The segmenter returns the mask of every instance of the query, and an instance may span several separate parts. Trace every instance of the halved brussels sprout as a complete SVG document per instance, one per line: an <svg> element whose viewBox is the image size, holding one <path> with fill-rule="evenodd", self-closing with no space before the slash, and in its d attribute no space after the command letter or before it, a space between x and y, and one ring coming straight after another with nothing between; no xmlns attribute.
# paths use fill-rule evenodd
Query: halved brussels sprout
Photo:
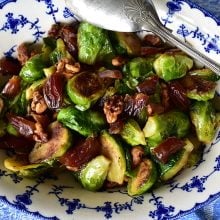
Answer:
<svg viewBox="0 0 220 220"><path fill-rule="evenodd" d="M126 165L125 154L123 149L119 141L118 141L111 135L106 131L103 131L100 137L102 147L101 151L103 155L107 157L111 162L108 173L107 178L108 181L120 184L123 184L126 170Z"/></svg>
<svg viewBox="0 0 220 220"><path fill-rule="evenodd" d="M193 125L194 124L198 139L200 141L204 143L210 143L213 139L216 132L217 126L216 114L214 109L212 103L208 101L204 102L195 101L192 105L190 110L190 114Z"/></svg>
<svg viewBox="0 0 220 220"><path fill-rule="evenodd" d="M138 145L146 145L146 143L145 139L144 134L139 125L134 119L129 119L124 125L122 131L121 130L120 134L125 141L129 144L133 146Z"/></svg>
<svg viewBox="0 0 220 220"><path fill-rule="evenodd" d="M98 62L107 62L111 60L114 55L113 49L111 43L109 39L108 32L105 30L85 22L81 22L79 26L78 33L77 32L78 53L78 58L80 62L88 64L94 64Z"/></svg>
<svg viewBox="0 0 220 220"><path fill-rule="evenodd" d="M34 92L38 90L43 87L43 86L46 81L45 77L44 79L41 79L36 81L32 84L26 89L26 100L29 100L33 98L33 96Z"/></svg>
<svg viewBox="0 0 220 220"><path fill-rule="evenodd" d="M45 143L36 143L29 155L29 159L31 163L39 163L52 160L55 160L60 157L71 147L72 143L72 135L69 129L62 126L62 124L57 121L53 122L49 126L48 130L50 135L50 139Z"/></svg>
<svg viewBox="0 0 220 220"><path fill-rule="evenodd" d="M157 180L157 171L156 166L153 161L152 161L149 159L144 159L136 169L134 172L135 173L134 176L129 179L127 188L128 190L128 194L132 196L140 195L146 192L147 191L154 185Z"/></svg>
<svg viewBox="0 0 220 220"><path fill-rule="evenodd" d="M192 76L198 76L202 78L203 79L211 81L218 81L220 78L220 76L215 73L212 70L205 68L201 69L198 69L190 71L188 74Z"/></svg>
<svg viewBox="0 0 220 220"><path fill-rule="evenodd" d="M67 93L73 103L75 103L77 108L83 111L84 111L90 108L99 98L103 96L105 92L105 88L102 82L96 73L90 72L83 72L74 76L70 79L68 80L67 85Z"/></svg>
<svg viewBox="0 0 220 220"><path fill-rule="evenodd" d="M111 161L101 154L90 161L80 172L80 181L85 189L92 191L96 191L100 189L103 185L103 184L106 179Z"/></svg>
<svg viewBox="0 0 220 220"><path fill-rule="evenodd" d="M158 57L155 61L154 64L154 68L158 76L166 81L170 81L171 80L180 78L186 75L186 74L193 66L193 60L186 55L179 53L174 53L170 54L166 53L168 54L163 54Z"/></svg>
<svg viewBox="0 0 220 220"><path fill-rule="evenodd" d="M163 140L164 140L168 137L172 136L176 136L180 138L185 137L188 133L190 129L190 122L189 118L185 113L177 111L171 111L160 115L156 115L149 117L147 122L143 130L144 134L147 139L148 142L151 143L152 147L156 146L158 144Z"/></svg>
<svg viewBox="0 0 220 220"><path fill-rule="evenodd" d="M90 136L99 132L105 127L106 123L105 117L100 112L89 110L85 111L81 111L72 106L69 106L69 107L61 109L58 114L57 119L59 121L64 124L64 125L77 132L84 136Z"/></svg>

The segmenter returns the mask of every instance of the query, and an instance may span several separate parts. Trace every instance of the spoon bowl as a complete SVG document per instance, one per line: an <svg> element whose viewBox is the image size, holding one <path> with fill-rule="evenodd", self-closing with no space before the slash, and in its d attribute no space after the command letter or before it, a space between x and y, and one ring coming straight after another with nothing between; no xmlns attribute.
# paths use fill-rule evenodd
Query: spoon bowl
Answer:
<svg viewBox="0 0 220 220"><path fill-rule="evenodd" d="M135 32L139 31L144 30L150 31L176 46L189 55L212 70L212 71L220 75L220 64L208 57L206 54L199 51L195 48L185 42L182 41L176 37L166 28L162 25L158 16L155 8L151 0L87 0L66 0L66 4L69 9L80 19L88 22L102 28L115 31L126 32ZM218 60L220 61L220 57Z"/></svg>

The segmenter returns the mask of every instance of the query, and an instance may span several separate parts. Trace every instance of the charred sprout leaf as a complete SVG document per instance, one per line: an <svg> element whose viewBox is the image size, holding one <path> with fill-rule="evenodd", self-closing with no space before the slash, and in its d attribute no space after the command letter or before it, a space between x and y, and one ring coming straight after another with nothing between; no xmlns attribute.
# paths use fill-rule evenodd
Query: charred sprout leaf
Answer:
<svg viewBox="0 0 220 220"><path fill-rule="evenodd" d="M139 56L141 53L141 41L139 37L134 33L118 32L110 32L110 36L112 43L113 46L117 54L121 55L126 54L130 55L131 56Z"/></svg>
<svg viewBox="0 0 220 220"><path fill-rule="evenodd" d="M205 69L199 69L193 70L188 73L191 76L198 76L205 80L212 81L218 81L220 78L220 76L213 72L212 70L204 68Z"/></svg>
<svg viewBox="0 0 220 220"><path fill-rule="evenodd" d="M120 142L111 135L106 131L103 131L100 137L101 145L102 145L101 149L101 153L111 161L111 162L108 173L107 178L108 181L120 184L120 185L123 184L126 170L126 165L125 154Z"/></svg>
<svg viewBox="0 0 220 220"><path fill-rule="evenodd" d="M150 189L153 186L157 179L157 171L156 166L152 161L148 159L144 159L140 164L135 170L134 173L135 173L134 176L129 179L127 188L128 190L128 194L132 196L140 195L144 193Z"/></svg>
<svg viewBox="0 0 220 220"><path fill-rule="evenodd" d="M102 82L96 73L90 72L83 72L74 76L70 79L68 80L67 85L67 93L74 104L75 102L77 108L83 111L88 109L100 98L104 95L106 89Z"/></svg>
<svg viewBox="0 0 220 220"><path fill-rule="evenodd" d="M60 38L58 38L56 42L56 48L52 51L50 55L50 59L53 65L54 64L55 64L60 60L65 58L71 60L73 59L69 52L68 51L62 39Z"/></svg>
<svg viewBox="0 0 220 220"><path fill-rule="evenodd" d="M103 185L103 184L106 179L111 161L108 159L102 155L101 155L99 156L98 156L92 160L81 170L80 175L80 179L82 184L85 189L92 191L96 191L100 189Z"/></svg>
<svg viewBox="0 0 220 220"><path fill-rule="evenodd" d="M121 130L120 134L125 141L129 144L133 146L138 145L146 145L146 143L145 139L144 134L139 125L134 119L129 119L124 125L122 131Z"/></svg>
<svg viewBox="0 0 220 220"><path fill-rule="evenodd" d="M62 156L69 148L72 144L72 135L69 129L62 126L62 124L57 121L51 123L48 128L48 131L50 135L50 139L45 143L36 143L33 149L29 155L29 161L32 163L40 163L42 162L54 160Z"/></svg>
<svg viewBox="0 0 220 220"><path fill-rule="evenodd" d="M155 61L154 64L154 68L158 76L166 81L170 81L171 80L180 78L186 75L186 74L193 66L193 60L191 59L187 56L182 54L174 53L172 54L163 54L158 57Z"/></svg>
<svg viewBox="0 0 220 220"><path fill-rule="evenodd" d="M45 163L31 164L21 156L13 156L15 157L8 158L4 160L4 166L9 170L16 173L20 176L30 178L34 178L39 176L46 172L51 166L49 164Z"/></svg>
<svg viewBox="0 0 220 220"><path fill-rule="evenodd" d="M153 63L154 59L152 58L143 58L139 57L133 59L124 66L123 70L125 77L125 79L124 79L128 87L132 89L136 88L136 86L146 78L152 75L153 75Z"/></svg>
<svg viewBox="0 0 220 220"><path fill-rule="evenodd" d="M83 166L85 166L87 163L100 154L101 144L98 137L89 137L84 140L81 141L69 149L59 160L62 164L66 166L66 168L75 172L81 170Z"/></svg>
<svg viewBox="0 0 220 220"><path fill-rule="evenodd" d="M217 124L216 118L216 114L211 102L207 101L205 102L201 102L197 101L193 103L190 110L190 114L192 122L194 125L196 130L197 136L199 140L200 141L204 143L210 143L213 139L216 132Z"/></svg>
<svg viewBox="0 0 220 220"><path fill-rule="evenodd" d="M22 68L19 75L20 75L21 79L28 83L32 83L44 77L44 73L43 69L49 66L48 58L44 55L46 54L36 54L28 60Z"/></svg>
<svg viewBox="0 0 220 220"><path fill-rule="evenodd" d="M60 110L58 114L57 119L66 126L84 136L90 136L93 134L97 133L103 129L105 127L106 123L104 116L99 112L93 111L92 110L82 111L79 110L74 107L70 106L71 107L64 108Z"/></svg>
<svg viewBox="0 0 220 220"><path fill-rule="evenodd" d="M79 26L77 37L78 47L79 52L78 54L78 58L80 62L88 64L94 64L98 62L103 62L109 61L113 58L114 54L113 49L111 43L109 39L108 33L107 31L100 28L94 26L88 23L82 22Z"/></svg>
<svg viewBox="0 0 220 220"><path fill-rule="evenodd" d="M160 143L162 141L171 136L176 136L180 138L184 137L188 134L190 127L190 121L188 117L185 113L177 111L171 111L160 115L156 115L149 117L147 122L143 130L144 133L149 143L153 144L152 148L153 147Z"/></svg>
<svg viewBox="0 0 220 220"><path fill-rule="evenodd" d="M190 153L191 153L194 147L192 143L187 139L185 141L185 145L182 150L181 150L172 156L166 164L160 163L159 163L161 175L161 179L164 181L166 181L172 178L181 170L185 167L186 167Z"/></svg>

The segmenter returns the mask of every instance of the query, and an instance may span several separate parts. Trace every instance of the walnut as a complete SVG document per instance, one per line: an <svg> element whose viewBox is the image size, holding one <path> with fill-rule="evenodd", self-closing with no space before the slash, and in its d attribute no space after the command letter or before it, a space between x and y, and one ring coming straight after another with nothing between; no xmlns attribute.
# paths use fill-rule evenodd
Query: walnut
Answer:
<svg viewBox="0 0 220 220"><path fill-rule="evenodd" d="M113 123L117 121L119 115L123 112L124 106L123 97L121 96L115 95L111 97L107 99L107 100L104 104L104 109L103 109L106 116L107 122L109 123Z"/></svg>
<svg viewBox="0 0 220 220"><path fill-rule="evenodd" d="M46 112L47 106L43 96L41 95L39 91L35 91L33 94L33 98L31 104L31 110L37 113L38 114L42 114L45 110Z"/></svg>
<svg viewBox="0 0 220 220"><path fill-rule="evenodd" d="M34 141L39 142L46 142L48 141L48 137L47 133L45 133L43 128L41 124L38 122L36 123L35 124L35 128L33 136Z"/></svg>
<svg viewBox="0 0 220 220"><path fill-rule="evenodd" d="M118 56L112 59L112 65L115 66L121 66L125 64L126 63L126 59L120 56Z"/></svg>
<svg viewBox="0 0 220 220"><path fill-rule="evenodd" d="M139 146L134 146L136 147L132 147L131 151L133 166L136 167L141 163L144 153L144 152L143 148Z"/></svg>

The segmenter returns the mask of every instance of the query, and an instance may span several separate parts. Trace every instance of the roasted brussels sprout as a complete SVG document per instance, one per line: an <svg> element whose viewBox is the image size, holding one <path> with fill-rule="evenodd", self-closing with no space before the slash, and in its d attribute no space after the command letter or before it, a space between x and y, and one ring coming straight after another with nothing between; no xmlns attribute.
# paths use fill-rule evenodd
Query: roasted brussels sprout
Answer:
<svg viewBox="0 0 220 220"><path fill-rule="evenodd" d="M49 61L46 55L44 54L36 54L28 60L22 68L19 75L20 75L21 79L28 83L32 83L35 81L40 79L44 77L44 73L43 69L49 66Z"/></svg>
<svg viewBox="0 0 220 220"><path fill-rule="evenodd" d="M187 135L190 129L190 121L188 117L185 113L177 111L171 111L160 115L156 115L149 117L147 122L143 130L145 136L150 144L151 145L155 146L168 137L173 135L178 137L181 138Z"/></svg>
<svg viewBox="0 0 220 220"><path fill-rule="evenodd" d="M103 185L103 184L106 179L108 172L109 167L111 162L109 162L111 161L101 154L90 161L80 172L80 182L82 183L83 187L91 191L96 191L100 189Z"/></svg>
<svg viewBox="0 0 220 220"><path fill-rule="evenodd" d="M42 163L32 164L28 163L28 161L23 158L18 156L13 156L15 157L11 157L4 160L4 166L9 170L16 173L20 176L30 178L34 178L39 176L46 172L51 166L51 165L46 163Z"/></svg>
<svg viewBox="0 0 220 220"><path fill-rule="evenodd" d="M185 143L186 143L182 150L181 150L172 156L167 163L159 163L160 169L160 176L163 181L166 181L172 178L181 170L185 167L186 167L190 153L191 153L194 147L192 143L187 139L186 138Z"/></svg>
<svg viewBox="0 0 220 220"><path fill-rule="evenodd" d="M146 143L145 139L144 134L139 125L134 119L129 119L124 125L122 131L121 130L120 134L125 141L129 144L133 146L138 145L146 145Z"/></svg>
<svg viewBox="0 0 220 220"><path fill-rule="evenodd" d="M36 143L32 151L30 152L29 157L29 161L32 163L38 163L55 160L60 157L71 147L72 143L72 135L69 129L62 126L62 124L57 121L51 123L48 128L50 136L50 139L45 143Z"/></svg>
<svg viewBox="0 0 220 220"><path fill-rule="evenodd" d="M103 115L99 112L94 111L90 110L85 111L81 111L72 106L69 106L69 107L61 109L58 114L57 119L66 126L73 130L78 132L79 133L84 136L90 136L100 131L105 127L106 123L104 115Z"/></svg>
<svg viewBox="0 0 220 220"><path fill-rule="evenodd" d="M105 91L105 88L102 82L96 73L90 72L83 72L74 76L70 79L68 80L67 85L67 93L70 98L72 102L76 104L76 108L81 109L79 110L84 111L90 108L100 97L104 95Z"/></svg>
<svg viewBox="0 0 220 220"><path fill-rule="evenodd" d="M171 80L180 78L186 75L186 74L193 66L193 60L186 55L178 53L169 54L167 53L168 54L163 54L158 57L155 61L153 65L154 65L154 68L158 76L166 81L170 81Z"/></svg>
<svg viewBox="0 0 220 220"><path fill-rule="evenodd" d="M71 60L73 59L69 52L68 51L62 39L60 38L58 38L56 42L56 48L51 52L50 56L49 56L52 63L53 64L55 64L60 60L65 58Z"/></svg>
<svg viewBox="0 0 220 220"><path fill-rule="evenodd" d="M129 179L127 188L128 192L129 195L133 196L140 195L144 193L150 189L154 184L157 180L157 171L156 166L153 161L152 161L148 159L144 159L140 164L135 170L134 173L135 173L134 176Z"/></svg>
<svg viewBox="0 0 220 220"><path fill-rule="evenodd" d="M107 31L97 27L85 22L81 22L79 26L77 37L78 47L79 52L78 53L78 58L80 62L88 64L94 64L98 62L107 62L113 58L114 54L113 49L111 43L109 39L108 33Z"/></svg>
<svg viewBox="0 0 220 220"><path fill-rule="evenodd" d="M106 131L103 131L100 137L102 147L101 151L104 156L108 158L111 162L108 173L107 178L107 180L114 183L123 184L126 170L126 165L125 154L123 148L118 140L117 140L111 135Z"/></svg>
<svg viewBox="0 0 220 220"><path fill-rule="evenodd" d="M217 125L216 114L214 109L212 103L208 101L204 102L195 101L192 105L190 110L190 114L193 125L194 124L198 139L202 142L205 143L210 143L213 139L216 132Z"/></svg>
<svg viewBox="0 0 220 220"><path fill-rule="evenodd" d="M120 32L110 32L110 36L112 43L113 46L117 54L124 55L122 54L127 54L131 56L140 56L141 54L141 41L139 37L134 33Z"/></svg>
<svg viewBox="0 0 220 220"><path fill-rule="evenodd" d="M215 73L212 70L204 68L203 69L199 69L193 70L188 73L191 76L198 76L203 79L211 81L218 81L220 78L220 76Z"/></svg>
<svg viewBox="0 0 220 220"><path fill-rule="evenodd" d="M152 58L143 58L139 57L133 59L124 66L123 70L125 77L124 81L125 81L128 87L132 89L136 87L138 84L149 76L153 75L153 63L154 59Z"/></svg>

